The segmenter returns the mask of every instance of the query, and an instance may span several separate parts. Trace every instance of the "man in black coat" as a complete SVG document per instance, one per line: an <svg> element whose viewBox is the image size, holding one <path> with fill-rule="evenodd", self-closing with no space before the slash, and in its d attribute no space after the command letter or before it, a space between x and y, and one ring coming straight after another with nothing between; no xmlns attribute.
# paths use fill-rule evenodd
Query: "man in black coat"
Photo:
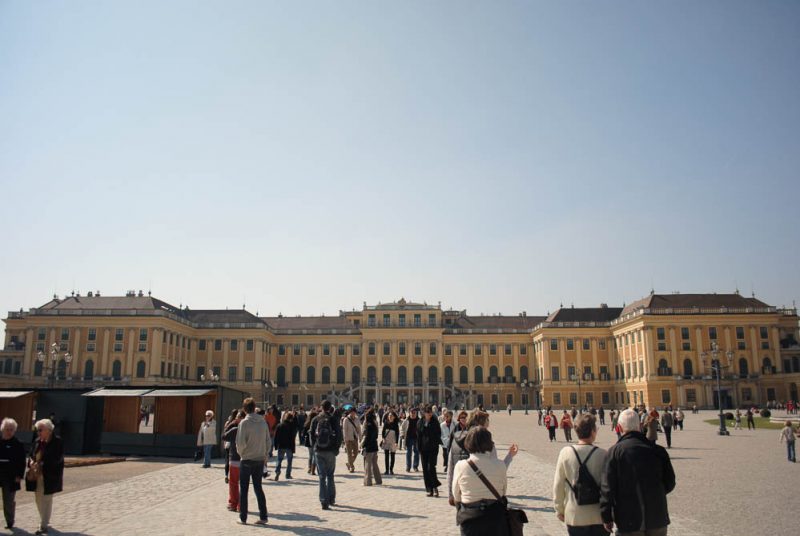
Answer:
<svg viewBox="0 0 800 536"><path fill-rule="evenodd" d="M602 478L600 503L601 513L606 529L610 532L616 522L618 535L663 536L667 534L667 527L670 523L666 495L675 488L675 474L666 449L647 440L644 434L639 431L639 418L635 411L628 409L620 414L618 422L623 431L623 435L618 442L608 450Z"/></svg>
<svg viewBox="0 0 800 536"><path fill-rule="evenodd" d="M1 436L0 441L0 486L2 490L3 509L6 522L6 529L14 527L15 515L15 493L21 488L20 483L24 475L26 463L26 457L23 445L15 436L17 425L15 419L5 418L0 425Z"/></svg>

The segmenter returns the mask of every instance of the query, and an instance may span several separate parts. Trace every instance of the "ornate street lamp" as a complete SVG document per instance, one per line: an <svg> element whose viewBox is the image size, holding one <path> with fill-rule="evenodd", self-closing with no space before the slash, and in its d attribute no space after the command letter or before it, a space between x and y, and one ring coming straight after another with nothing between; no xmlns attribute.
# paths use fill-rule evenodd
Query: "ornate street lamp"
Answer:
<svg viewBox="0 0 800 536"><path fill-rule="evenodd" d="M710 355L711 359L710 365L708 361L709 353L703 351L700 355L702 361L705 367L709 368L716 373L719 414L719 419L720 425L718 435L729 435L729 431L727 430L723 411L723 407L721 395L721 377L722 369L730 367L734 356L734 352L730 350L724 354L727 359L728 365L722 365L719 359L720 352L716 342L712 342Z"/></svg>
<svg viewBox="0 0 800 536"><path fill-rule="evenodd" d="M54 385L57 378L57 364L59 357L59 345L55 342L51 345L49 354L50 356L50 361L49 366L46 362L46 356L44 352L40 351L37 354L37 360L40 362L45 364L45 376L48 378L52 385ZM63 358L67 366L68 367L72 360L72 356L68 351L63 354ZM65 371L65 377L66 375L66 369Z"/></svg>
<svg viewBox="0 0 800 536"><path fill-rule="evenodd" d="M582 414L581 395L581 391L582 379L580 375L578 374L573 374L570 378L570 380L575 381L578 387L578 407L580 413L581 411Z"/></svg>
<svg viewBox="0 0 800 536"><path fill-rule="evenodd" d="M526 379L520 383L520 387L523 392L525 396L525 415L528 415L529 400L528 395L529 390L533 384Z"/></svg>

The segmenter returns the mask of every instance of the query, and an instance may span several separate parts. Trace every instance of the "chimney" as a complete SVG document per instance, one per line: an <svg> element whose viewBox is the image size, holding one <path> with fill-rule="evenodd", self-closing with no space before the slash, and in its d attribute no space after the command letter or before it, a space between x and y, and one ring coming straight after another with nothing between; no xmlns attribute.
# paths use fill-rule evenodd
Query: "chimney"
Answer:
<svg viewBox="0 0 800 536"><path fill-rule="evenodd" d="M140 290L138 292L138 297L143 297L143 292L144 291Z"/></svg>
<svg viewBox="0 0 800 536"><path fill-rule="evenodd" d="M526 317L527 316L527 312L525 311L523 311L522 314L523 317Z"/></svg>
<svg viewBox="0 0 800 536"><path fill-rule="evenodd" d="M605 303L601 303L600 306L601 309L607 309L608 307L609 306Z"/></svg>
<svg viewBox="0 0 800 536"><path fill-rule="evenodd" d="M92 291L88 291L87 297L93 297L93 293Z"/></svg>

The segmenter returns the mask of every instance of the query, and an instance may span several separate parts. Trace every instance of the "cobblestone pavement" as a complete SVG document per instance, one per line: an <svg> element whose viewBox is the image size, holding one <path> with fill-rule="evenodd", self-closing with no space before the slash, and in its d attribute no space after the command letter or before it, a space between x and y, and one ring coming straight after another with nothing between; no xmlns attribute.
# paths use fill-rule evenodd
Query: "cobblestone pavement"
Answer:
<svg viewBox="0 0 800 536"><path fill-rule="evenodd" d="M337 506L322 512L317 499L317 479L306 473L306 449L299 446L292 481L267 481L265 488L271 518L268 527L236 525L237 515L226 510L227 489L219 460L209 469L202 469L198 464L184 463L55 496L52 534L118 535L251 534L262 529L302 535L371 535L386 531L417 534L458 535L453 511L444 498L427 498L420 473L405 473L403 452L398 460L399 474L385 478L383 486L363 487L361 471L351 474L344 472L344 453L337 460ZM673 434L675 447L671 450L678 478L678 488L669 496L672 522L669 534L678 536L760 534L796 534L790 512L796 511L797 466L785 462L777 441L777 431L735 431L731 438L716 437L714 428L700 421L707 416L690 416L685 431ZM512 438L523 448L509 469L509 499L527 511L530 521L524 533L531 536L566 535L565 527L554 516L550 501L555 458L565 443L549 444L544 430L536 425L535 415L493 413L491 426L502 456ZM33 503L18 506L17 527L33 532L38 517ZM615 438L608 430L601 430L599 444L607 448ZM250 521L256 521L255 500L251 490Z"/></svg>

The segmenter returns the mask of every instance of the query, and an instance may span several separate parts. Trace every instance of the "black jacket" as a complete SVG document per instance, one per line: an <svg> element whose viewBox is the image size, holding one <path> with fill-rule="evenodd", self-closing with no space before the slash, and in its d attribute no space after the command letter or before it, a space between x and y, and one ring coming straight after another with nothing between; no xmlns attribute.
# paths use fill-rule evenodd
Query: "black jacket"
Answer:
<svg viewBox="0 0 800 536"><path fill-rule="evenodd" d="M26 466L26 457L24 448L22 444L15 436L7 440L0 438L0 485L11 485L13 490L20 490L20 485L16 478L22 479L24 475Z"/></svg>
<svg viewBox="0 0 800 536"><path fill-rule="evenodd" d="M329 413L323 412L315 417L311 424L309 436L311 442L314 446L315 451L332 452L338 455L342 442L342 431L339 420L340 419L336 412ZM330 419L330 424L333 435L331 445L327 448L321 448L316 445L317 440L316 433L319 424L322 419Z"/></svg>
<svg viewBox="0 0 800 536"><path fill-rule="evenodd" d="M44 482L44 494L48 495L62 491L63 487L64 458L63 449L63 443L60 437L53 434L47 443L44 448L42 459L42 474ZM37 437L30 452L30 459L34 458L41 440ZM26 480L26 491L35 491L36 483Z"/></svg>
<svg viewBox="0 0 800 536"><path fill-rule="evenodd" d="M647 440L644 434L637 432L628 432L614 445L608 451L602 477L600 506L603 521L607 523L614 520L620 532L632 532L655 529L665 527L670 524L666 495L675 488L675 474L666 449Z"/></svg>
<svg viewBox="0 0 800 536"><path fill-rule="evenodd" d="M373 420L367 420L365 424L364 431L363 446L365 452L378 452L378 424Z"/></svg>
<svg viewBox="0 0 800 536"><path fill-rule="evenodd" d="M288 449L295 453L295 445L296 427L294 421L282 421L276 428L274 443L275 449Z"/></svg>
<svg viewBox="0 0 800 536"><path fill-rule="evenodd" d="M229 461L235 462L241 460L236 444L236 439L238 432L238 426L241 421L242 420L238 419L229 424L225 430L222 437L224 441L227 441L231 444L228 452L229 456Z"/></svg>
<svg viewBox="0 0 800 536"><path fill-rule="evenodd" d="M418 448L420 451L429 452L433 452L438 451L439 446L441 443L441 429L439 421L435 417L431 417L430 421L426 421L424 418L420 418L417 424Z"/></svg>

